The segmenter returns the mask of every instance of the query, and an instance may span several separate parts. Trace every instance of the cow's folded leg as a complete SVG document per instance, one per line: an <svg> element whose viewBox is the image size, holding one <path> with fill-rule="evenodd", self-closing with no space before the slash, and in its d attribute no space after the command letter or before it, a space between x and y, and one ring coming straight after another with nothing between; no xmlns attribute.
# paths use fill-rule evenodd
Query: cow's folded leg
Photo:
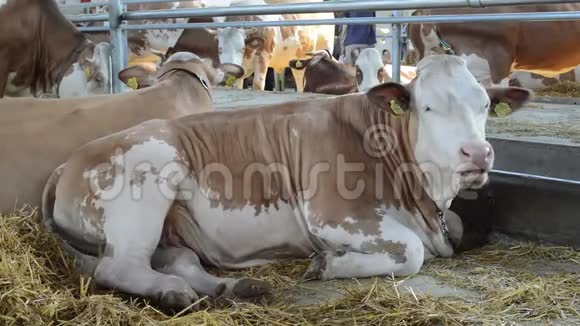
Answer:
<svg viewBox="0 0 580 326"><path fill-rule="evenodd" d="M172 275L168 275L154 271L146 261L139 261L122 257L103 257L95 271L95 280L98 285L112 289L116 289L129 294L150 298L150 299L159 303L162 308L171 311L179 311L188 307L198 299L197 295L185 280L177 276Z"/></svg>
<svg viewBox="0 0 580 326"><path fill-rule="evenodd" d="M191 287L199 294L214 297L236 298L251 301L257 301L269 297L271 290L270 286L265 282L259 280L247 278L239 279L216 277L206 272L203 268L198 257L195 252L187 248L179 247L170 247L164 248L158 247L152 258L152 266L158 271L164 273L178 276L186 280Z"/></svg>
<svg viewBox="0 0 580 326"><path fill-rule="evenodd" d="M424 245L420 238L412 231L396 221L386 217L381 223L382 233L362 237L359 230L348 231L340 226L336 227L326 226L322 227L310 226L320 238L332 247L323 251L314 258L304 276L305 279L319 279L326 280L338 278L363 278L377 276L406 276L416 274L424 263L425 251Z"/></svg>

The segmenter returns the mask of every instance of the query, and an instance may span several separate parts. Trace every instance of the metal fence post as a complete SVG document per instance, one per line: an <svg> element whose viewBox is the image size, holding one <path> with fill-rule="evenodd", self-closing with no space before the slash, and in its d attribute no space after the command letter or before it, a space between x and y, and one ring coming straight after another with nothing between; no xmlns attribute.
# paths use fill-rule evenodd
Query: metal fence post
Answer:
<svg viewBox="0 0 580 326"><path fill-rule="evenodd" d="M112 51L111 63L113 93L119 93L123 91L122 83L118 77L119 72L127 66L127 35L125 30L121 29L122 19L121 15L124 13L124 5L122 4L122 0L111 0L109 10L110 40Z"/></svg>
<svg viewBox="0 0 580 326"><path fill-rule="evenodd" d="M392 24L392 79L399 84L400 80L401 53L401 24L397 23ZM393 12L393 16L396 17L400 16L400 12L397 10Z"/></svg>

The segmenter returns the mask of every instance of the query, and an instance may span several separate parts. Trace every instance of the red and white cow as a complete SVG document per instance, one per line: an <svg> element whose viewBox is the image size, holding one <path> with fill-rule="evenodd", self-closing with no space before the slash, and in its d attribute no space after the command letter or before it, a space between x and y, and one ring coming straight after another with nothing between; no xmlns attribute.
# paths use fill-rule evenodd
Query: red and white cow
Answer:
<svg viewBox="0 0 580 326"><path fill-rule="evenodd" d="M172 310L180 311L198 301L198 296L256 299L271 292L266 284L260 280L216 277L206 272L201 263L219 268L238 269L261 265L280 259L315 257L304 276L308 279L362 278L376 276L405 276L417 273L427 259L452 256L462 237L462 224L455 214L447 214L450 203L460 189L479 188L486 184L494 161L494 151L486 139L485 126L491 104L498 101L509 102L517 110L530 98L530 91L519 88L483 88L468 70L465 61L455 56L429 56L418 63L417 79L408 85L383 83L365 92L329 98L295 101L246 109L236 108L196 114L171 120L153 120L94 141L78 149L49 178L43 196L43 214L46 224L100 286L149 298Z"/></svg>

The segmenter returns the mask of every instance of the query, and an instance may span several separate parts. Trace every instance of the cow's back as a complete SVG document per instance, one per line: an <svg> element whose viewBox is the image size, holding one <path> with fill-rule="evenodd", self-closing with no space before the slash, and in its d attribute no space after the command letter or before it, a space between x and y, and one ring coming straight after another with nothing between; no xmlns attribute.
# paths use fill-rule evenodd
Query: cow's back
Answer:
<svg viewBox="0 0 580 326"><path fill-rule="evenodd" d="M79 99L48 100L28 99L8 99L0 101L0 114L4 114L8 111L16 112L10 117L12 123L0 123L0 149L4 155L0 163L0 178L3 182L0 188L0 213L7 210L17 207L28 204L34 207L39 205L43 186L51 172L59 165L64 162L73 150L95 139L127 128L142 122L157 118L166 119L175 118L186 114L211 109L210 105L192 105L188 97L179 96L178 92L179 88L165 86L172 81L168 80L146 89L112 96L98 96ZM37 111L39 116L34 116Z"/></svg>

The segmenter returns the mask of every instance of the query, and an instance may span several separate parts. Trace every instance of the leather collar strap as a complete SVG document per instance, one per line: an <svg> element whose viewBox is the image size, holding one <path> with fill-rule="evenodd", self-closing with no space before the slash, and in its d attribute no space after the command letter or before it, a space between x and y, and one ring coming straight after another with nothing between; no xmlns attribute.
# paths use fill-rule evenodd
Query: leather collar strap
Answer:
<svg viewBox="0 0 580 326"><path fill-rule="evenodd" d="M447 42L441 37L438 25L437 24L433 24L434 28L434 30L439 40L439 45L445 50L446 54L455 55L456 53L449 43Z"/></svg>
<svg viewBox="0 0 580 326"><path fill-rule="evenodd" d="M180 71L185 72L190 75L194 77L199 81L206 91L207 92L211 102L213 103L213 100L211 92L209 86L205 80L201 77L201 75L195 72L182 68L172 68L165 71L163 72L156 77L159 78L170 72L176 71Z"/></svg>

